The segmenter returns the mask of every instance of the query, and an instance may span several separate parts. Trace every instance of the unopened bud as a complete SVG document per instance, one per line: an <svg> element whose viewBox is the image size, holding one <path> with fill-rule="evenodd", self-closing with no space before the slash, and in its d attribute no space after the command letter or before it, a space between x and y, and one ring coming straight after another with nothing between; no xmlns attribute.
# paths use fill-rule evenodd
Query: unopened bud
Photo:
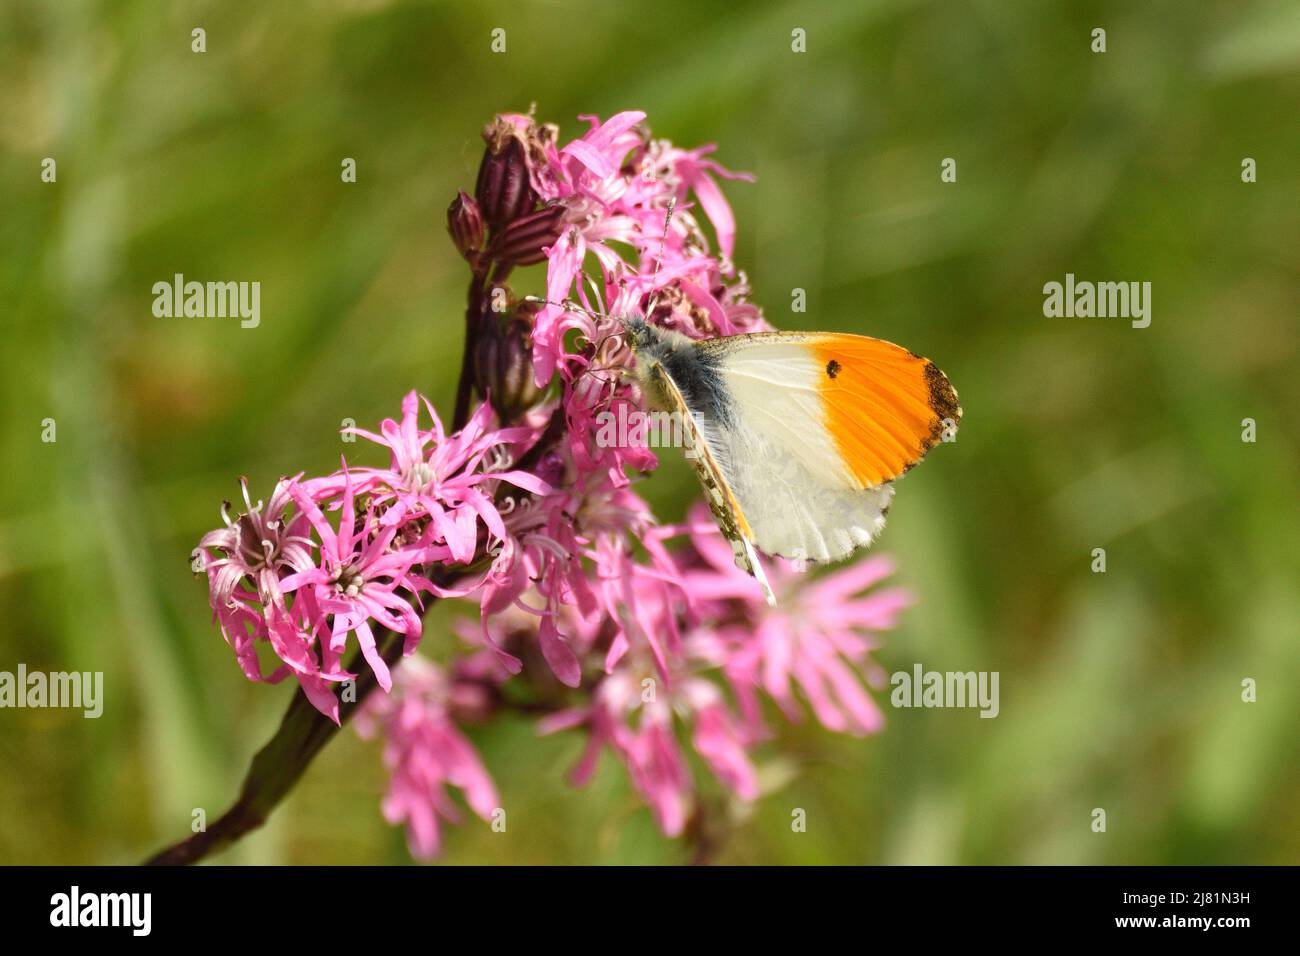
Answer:
<svg viewBox="0 0 1300 956"><path fill-rule="evenodd" d="M496 234L489 249L490 258L511 265L530 265L545 260L544 248L554 245L564 230L564 208L560 206L551 206L511 221L500 233Z"/></svg>
<svg viewBox="0 0 1300 956"><path fill-rule="evenodd" d="M459 191L457 197L450 205L447 212L448 230L458 251L469 261L473 262L482 250L485 232L483 219L478 203L463 191Z"/></svg>
<svg viewBox="0 0 1300 956"><path fill-rule="evenodd" d="M530 182L527 161L527 151L515 126L499 118L483 130L487 146L480 167L476 189L476 196L485 221L494 233L518 217L532 210L538 198Z"/></svg>
<svg viewBox="0 0 1300 956"><path fill-rule="evenodd" d="M503 421L513 421L540 399L543 390L535 386L530 339L531 324L525 319L517 316L508 320L503 330L494 319L489 319L477 336L476 349L476 374L480 388L486 391L494 408Z"/></svg>

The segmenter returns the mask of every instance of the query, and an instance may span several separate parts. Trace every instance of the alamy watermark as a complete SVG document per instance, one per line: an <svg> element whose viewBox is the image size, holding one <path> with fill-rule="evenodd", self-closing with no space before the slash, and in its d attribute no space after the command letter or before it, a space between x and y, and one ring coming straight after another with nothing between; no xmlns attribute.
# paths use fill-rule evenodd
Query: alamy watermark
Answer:
<svg viewBox="0 0 1300 956"><path fill-rule="evenodd" d="M148 936L151 931L151 892L91 893L82 893L78 885L72 885L68 893L56 893L51 898L50 925L54 927L126 927L131 929L134 936Z"/></svg>
<svg viewBox="0 0 1300 956"><path fill-rule="evenodd" d="M183 274L176 273L172 282L160 281L151 286L154 297L152 312L158 318L193 317L224 318L239 316L241 328L256 328L260 323L260 281L211 281L207 282L185 281Z"/></svg>
<svg viewBox="0 0 1300 956"><path fill-rule="evenodd" d="M1044 300L1043 313L1044 317L1129 318L1133 328L1147 328L1151 323L1151 282L1106 282L1076 281L1073 273L1066 273L1065 282L1049 281L1043 287Z"/></svg>
<svg viewBox="0 0 1300 956"><path fill-rule="evenodd" d="M28 671L25 663L19 663L16 672L0 671L0 708L65 708L82 709L84 717L93 719L101 717L103 710L103 672L52 672Z"/></svg>
<svg viewBox="0 0 1300 956"><path fill-rule="evenodd" d="M597 429L595 439L597 446L603 448L683 448L687 458L695 457L694 443L691 439L691 427L680 412L646 411L624 404L619 404L616 411L608 410L596 414Z"/></svg>
<svg viewBox="0 0 1300 956"><path fill-rule="evenodd" d="M983 671L951 672L926 671L921 663L916 663L911 671L898 671L891 675L890 682L894 689L890 695L891 704L897 708L979 708L981 718L996 718L1000 711L999 686L1000 673L996 671L988 672Z"/></svg>

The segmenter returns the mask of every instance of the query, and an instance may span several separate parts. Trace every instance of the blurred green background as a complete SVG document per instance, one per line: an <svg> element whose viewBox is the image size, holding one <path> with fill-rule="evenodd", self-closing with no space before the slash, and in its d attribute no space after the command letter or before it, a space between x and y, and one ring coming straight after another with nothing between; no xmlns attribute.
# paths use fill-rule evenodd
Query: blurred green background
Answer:
<svg viewBox="0 0 1300 956"><path fill-rule="evenodd" d="M888 709L885 733L864 741L793 726L761 754L791 779L735 825L718 861L800 863L1293 863L1300 859L1298 575L1300 208L1300 7L1291 0L1199 3L871 2L760 4L450 3L349 0L151 3L6 0L0 7L0 385L5 473L0 521L0 669L104 670L107 706L97 722L65 710L0 710L0 862L132 862L188 833L192 807L216 816L233 798L250 756L275 728L292 690L247 684L214 626L187 556L244 473L263 497L280 474L336 467L341 418L376 423L414 386L451 410L466 274L444 231L444 210L458 187L473 188L483 125L495 111L529 108L575 136L578 114L645 108L654 132L685 146L716 141L722 162L759 178L725 185L739 224L736 258L775 325L870 332L935 358L959 388L967 416L958 440L904 480L883 544L920 600L876 657L886 669L999 670L1002 712ZM584 792L564 783L579 737L534 738L530 723L512 719L473 732L511 812L505 837L478 821L448 830L446 862L681 862L690 849L659 836L612 758ZM330 746L266 829L217 859L228 862L407 862L404 838L377 811L385 780L378 747L346 732ZM151 285L174 275L262 282L261 327L244 331L235 320L153 318ZM1153 325L1136 331L1123 319L1044 319L1042 286L1070 272L1082 279L1153 282ZM697 495L689 472L673 459L643 489L670 519ZM439 609L425 640L445 647L452 612ZM808 833L790 832L793 806L808 810ZM940 183L942 158L958 160L958 182ZM1108 833L1090 831L1092 807L1107 809ZM808 312L790 314L794 287L807 289ZM340 182L342 158L356 158L358 182ZM507 53L489 52L494 27L507 29ZM192 28L207 30L207 53L190 52ZM57 184L40 182L45 156L57 159ZM1242 158L1257 160L1258 183L1241 182ZM790 52L793 28L807 30L807 54ZM1096 547L1108 550L1108 573L1090 573ZM1240 701L1245 677L1258 680L1258 703ZM1107 29L1107 53L1089 51L1096 26ZM57 419L57 443L40 442L44 418ZM1258 421L1258 442L1240 440L1245 417Z"/></svg>

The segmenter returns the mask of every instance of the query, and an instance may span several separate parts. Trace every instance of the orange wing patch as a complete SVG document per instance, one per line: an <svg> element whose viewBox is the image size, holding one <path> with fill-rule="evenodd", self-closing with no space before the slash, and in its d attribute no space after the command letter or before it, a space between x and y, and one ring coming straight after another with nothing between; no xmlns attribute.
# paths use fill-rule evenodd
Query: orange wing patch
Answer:
<svg viewBox="0 0 1300 956"><path fill-rule="evenodd" d="M944 374L932 362L894 344L879 339L845 334L813 335L809 343L821 366L819 388L828 427L838 450L852 474L867 487L895 479L912 467L941 439L947 423L956 423L962 414L957 395Z"/></svg>

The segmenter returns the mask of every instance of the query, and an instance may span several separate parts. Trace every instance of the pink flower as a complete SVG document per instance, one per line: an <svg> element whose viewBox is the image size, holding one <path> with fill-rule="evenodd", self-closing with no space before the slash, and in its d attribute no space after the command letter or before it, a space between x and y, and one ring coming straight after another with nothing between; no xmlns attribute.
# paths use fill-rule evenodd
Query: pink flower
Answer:
<svg viewBox="0 0 1300 956"><path fill-rule="evenodd" d="M691 698L691 709L695 714L693 738L694 747L716 776L742 800L751 801L759 796L757 776L746 748L752 741L728 708L720 691L710 682L696 678L687 684L683 692Z"/></svg>
<svg viewBox="0 0 1300 956"><path fill-rule="evenodd" d="M240 486L247 511L232 520L229 514L229 501L223 504L222 517L226 527L204 534L195 553L197 566L213 574L211 596L213 607L230 607L237 587L243 582L251 584L264 604L282 602L278 579L283 572L304 570L312 566L311 543L304 535L307 529L304 521L288 522L286 516L295 479L281 479L276 485L268 505L250 503L247 479L240 477ZM207 553L209 549L218 551L221 556L214 559Z"/></svg>
<svg viewBox="0 0 1300 956"><path fill-rule="evenodd" d="M736 568L730 551L700 505L690 526L690 541L695 555L682 570L683 587L697 596L703 615L719 623L697 627L687 638L691 655L722 670L755 732L762 730L758 690L772 698L792 722L800 719L801 710L793 691L797 687L821 724L830 730L861 735L879 731L884 716L862 685L883 686L885 672L871 662L868 654L878 646L873 634L895 627L899 613L914 601L902 588L869 590L895 570L891 559L879 554L814 577L794 572L788 562L775 561L770 564L773 586L781 589L782 601L775 609L766 606L750 578Z"/></svg>
<svg viewBox="0 0 1300 956"><path fill-rule="evenodd" d="M483 402L462 430L449 438L431 405L413 390L403 400L401 425L388 418L381 423L381 435L359 428L343 429L389 448L392 462L387 469L359 468L359 492L370 493L385 526L395 526L417 517L428 516L437 531L434 540L445 542L454 561L466 563L473 557L477 543L477 520L481 520L497 542L506 536L499 513L484 488L492 489L502 480L531 492L544 495L550 488L533 474L505 469L492 471L484 467L491 455L501 456L508 448L529 444L537 438L537 430L525 427L492 430L487 427L492 407ZM422 400L433 422L428 431L418 428L418 412Z"/></svg>
<svg viewBox="0 0 1300 956"><path fill-rule="evenodd" d="M292 673L313 705L337 721L338 703L329 688L330 682L350 679L328 647L317 648L315 626L287 606L282 585L283 576L314 567L308 521L301 516L288 516L297 479L282 479L276 486L268 505L252 505L245 478L240 481L247 512L231 520L228 501L221 510L227 527L205 534L194 554L195 567L207 573L214 617L248 679L276 684ZM258 642L269 643L283 664L264 675L257 651Z"/></svg>
<svg viewBox="0 0 1300 956"><path fill-rule="evenodd" d="M655 540L645 545L653 560L649 566L633 561L633 539L645 539L654 521L647 504L628 487L625 477L617 485L608 473L601 472L555 493L533 499L506 518L509 542L502 548L484 582L481 605L481 639L499 654L502 664L512 673L519 673L523 662L502 648L490 620L511 606L537 617L537 639L544 658L561 682L573 688L581 684L582 660L598 636L607 642L605 668L610 670L631 644L647 648L666 674L665 653L680 644L675 623L651 622L643 610L651 593L657 593L673 575L676 567Z"/></svg>
<svg viewBox="0 0 1300 956"><path fill-rule="evenodd" d="M733 271L729 263L736 228L730 208L713 177L753 179L746 174L733 173L705 157L715 147L681 150L664 141L651 141L638 129L645 113L627 110L602 123L595 117L584 117L591 127L584 135L558 149L536 150L531 163L541 199L563 208L567 227L548 251L547 304L536 316L533 351L537 384L548 382L557 367L563 369L569 360L562 349L566 329L583 326L588 341L596 341L590 323L581 313L556 304L565 301L580 278L588 251L596 257L611 301L624 289L633 297L610 315L641 314L643 302L662 288L675 283L683 300L711 310L720 323L713 334L731 334L711 276ZM724 255L721 261L709 255L706 242L690 211L689 196L693 193L712 222ZM636 248L639 258L634 264L624 260L620 245ZM577 294L586 301L586 291L579 286Z"/></svg>
<svg viewBox="0 0 1300 956"><path fill-rule="evenodd" d="M455 689L443 670L418 655L406 661L399 672L391 694L371 696L357 717L357 732L368 738L381 728L385 737L384 760L391 773L389 788L381 809L389 823L406 823L410 852L419 859L431 859L439 853L441 842L439 819L460 823L460 812L446 791L448 787L461 790L472 811L489 821L500 803L494 784L476 751L455 725L449 713Z"/></svg>
<svg viewBox="0 0 1300 956"><path fill-rule="evenodd" d="M513 457L537 439L537 428L490 429L491 408L484 402L461 431L447 436L431 407L432 428L418 426L419 396L413 391L404 399L402 425L386 419L378 434L359 429L354 431L390 449L389 468L348 468L314 479L282 479L267 506L252 504L244 483L245 512L234 519L223 509L226 527L205 535L195 553L195 568L207 573L213 611L246 676L275 683L292 673L314 705L337 722L340 706L329 685L355 677L340 664L350 634L355 634L363 656L386 692L391 686L390 669L379 651L374 625L405 635L404 654L413 653L421 635L420 591L442 596L462 596L480 585L474 579L454 585L437 584L421 572L425 564L464 564L472 559L479 547L479 525L486 527L488 543L504 544L507 534L496 501L502 483L532 494L547 494L551 487L536 475L508 467ZM264 676L256 648L265 641L282 663ZM326 509L340 513L337 530L325 515Z"/></svg>
<svg viewBox="0 0 1300 956"><path fill-rule="evenodd" d="M664 167L678 181L677 198L685 200L688 189L694 192L707 216L713 224L723 258L729 261L734 249L735 223L730 207L713 178L715 174L728 179L753 181L753 176L746 173L735 173L704 157L717 148L712 144L689 151L662 144L663 148L652 158L655 168Z"/></svg>
<svg viewBox="0 0 1300 956"><path fill-rule="evenodd" d="M730 549L700 504L686 528L654 527L642 538L657 567L670 563L673 570L653 574L606 559L598 566L610 569L606 579L631 583L609 609L574 628L580 646L599 647L588 635L607 634L607 676L596 685L590 705L565 709L544 719L539 728L543 733L582 727L588 734L588 747L574 772L575 784L588 779L603 748L617 754L665 835L680 835L693 809L695 787L681 749L687 740L717 779L740 800L756 800L760 788L750 749L767 735L760 694L772 698L792 721L802 716L793 691L797 687L824 727L861 735L879 730L883 718L863 684L882 685L884 673L869 660L876 632L892 627L911 597L901 589L869 590L893 570L888 558L878 557L812 578L777 562L772 577L784 585L782 605L769 609L753 579L736 568ZM665 545L685 533L689 547L671 553ZM650 636L680 632L682 637L657 644Z"/></svg>
<svg viewBox="0 0 1300 956"><path fill-rule="evenodd" d="M717 685L703 678L682 672L673 682L659 682L651 671L629 660L598 685L591 706L561 711L544 719L538 727L543 734L583 726L589 734L587 749L571 776L576 786L589 780L601 750L608 746L626 766L632 784L642 796L661 830L669 837L680 836L693 811L695 788L675 725L675 717L691 730L691 744L712 772L737 798L748 801L758 798L757 775L746 749L749 741L740 723L733 717Z"/></svg>
<svg viewBox="0 0 1300 956"><path fill-rule="evenodd" d="M356 632L363 655L385 692L392 686L389 668L378 651L370 620L405 635L404 655L412 654L421 635L421 619L399 589L413 594L420 586L408 576L415 561L435 559L446 552L436 548L389 549L397 533L396 524L385 524L370 507L358 528L353 485L345 462L341 518L337 533L308 494L302 488L293 489L294 500L320 537L321 565L289 576L280 583L285 593L310 586L320 615L333 615L329 649L337 654L345 647L347 635Z"/></svg>

